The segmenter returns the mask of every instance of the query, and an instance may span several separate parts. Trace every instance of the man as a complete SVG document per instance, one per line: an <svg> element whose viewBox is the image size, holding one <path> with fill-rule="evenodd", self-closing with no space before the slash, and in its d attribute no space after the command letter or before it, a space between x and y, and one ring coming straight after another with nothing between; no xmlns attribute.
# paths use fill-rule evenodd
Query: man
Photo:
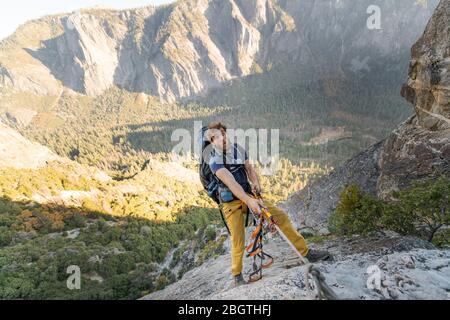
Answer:
<svg viewBox="0 0 450 320"><path fill-rule="evenodd" d="M261 207L266 208L272 215L276 223L301 254L311 262L330 258L327 252L309 250L304 238L295 229L286 213L269 201L263 201L252 197L252 192L258 194L262 191L257 173L249 161L246 151L237 144L231 144L227 137L226 126L218 122L209 125L205 135L206 139L211 142L213 149L209 163L212 173L219 179L219 199L222 198L219 205L231 234L231 251L232 273L236 285L247 284L242 275L243 263L243 257L245 246L245 215L248 209L257 214L261 214Z"/></svg>

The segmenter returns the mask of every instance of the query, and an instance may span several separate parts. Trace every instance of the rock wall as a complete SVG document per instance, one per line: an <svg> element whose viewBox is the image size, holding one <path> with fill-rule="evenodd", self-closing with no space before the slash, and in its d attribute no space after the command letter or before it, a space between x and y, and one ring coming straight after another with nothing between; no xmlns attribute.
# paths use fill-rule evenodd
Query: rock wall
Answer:
<svg viewBox="0 0 450 320"><path fill-rule="evenodd" d="M300 227L310 227L316 231L326 230L328 217L334 209L343 188L350 184L358 184L363 190L384 199L388 199L393 191L405 188L417 181L444 176L450 177L450 33L450 0L442 0L436 9L422 36L413 46L411 52L411 60L408 79L401 91L402 95L413 104L415 114L396 129L385 139L355 157L326 177L312 184L301 191L290 196L283 206Z"/></svg>
<svg viewBox="0 0 450 320"><path fill-rule="evenodd" d="M403 96L414 105L415 115L403 124L388 137L384 145L380 160L381 173L377 186L378 195L384 198L388 198L392 191L401 189L410 185L412 181L442 176L450 176L450 1L442 0L427 26L423 35L412 47L408 79L401 92Z"/></svg>

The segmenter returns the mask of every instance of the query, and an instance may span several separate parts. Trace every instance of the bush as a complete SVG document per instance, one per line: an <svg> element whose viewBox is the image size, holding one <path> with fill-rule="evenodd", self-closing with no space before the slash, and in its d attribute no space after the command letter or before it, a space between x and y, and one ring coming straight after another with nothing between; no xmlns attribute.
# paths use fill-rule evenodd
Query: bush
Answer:
<svg viewBox="0 0 450 320"><path fill-rule="evenodd" d="M414 234L422 237L431 242L436 234L442 227L450 225L450 182L447 178L441 177L441 178L424 182L417 184L411 188L395 193L394 194L394 201L386 211L384 223L393 230L401 233Z"/></svg>
<svg viewBox="0 0 450 320"><path fill-rule="evenodd" d="M403 235L412 235L424 238L431 242L436 234L443 228L450 225L450 180L443 177L437 180L431 180L419 183L411 187L393 194L393 199L388 202L383 202L369 195L363 194L358 186L352 185L344 189L334 213L330 216L329 227L331 232L342 235L359 234L365 234L369 232L384 229L391 230ZM438 241L441 245L447 243L445 237L448 233L442 232Z"/></svg>
<svg viewBox="0 0 450 320"><path fill-rule="evenodd" d="M66 227L70 229L78 228L82 228L86 226L86 218L80 213L76 212L72 214L66 216L64 220L66 224Z"/></svg>
<svg viewBox="0 0 450 320"><path fill-rule="evenodd" d="M436 233L435 237L433 238L433 242L436 246L444 248L450 248L450 228L447 228Z"/></svg>
<svg viewBox="0 0 450 320"><path fill-rule="evenodd" d="M380 220L382 216L382 205L377 199L371 196L363 194L358 186L354 185L350 185L342 191L339 202L334 213L331 216L329 222L329 228L331 232L342 235L359 234L363 234L363 235L375 230L380 229Z"/></svg>
<svg viewBox="0 0 450 320"><path fill-rule="evenodd" d="M212 241L215 240L216 236L216 228L213 226L208 226L205 231L204 234L204 235L206 242Z"/></svg>
<svg viewBox="0 0 450 320"><path fill-rule="evenodd" d="M10 228L4 227L0 227L0 247L9 245L11 243L13 236L13 232L8 229Z"/></svg>
<svg viewBox="0 0 450 320"><path fill-rule="evenodd" d="M32 291L34 286L33 280L29 279L22 275L17 274L13 276L0 276L0 297L3 299L23 299L29 296Z"/></svg>

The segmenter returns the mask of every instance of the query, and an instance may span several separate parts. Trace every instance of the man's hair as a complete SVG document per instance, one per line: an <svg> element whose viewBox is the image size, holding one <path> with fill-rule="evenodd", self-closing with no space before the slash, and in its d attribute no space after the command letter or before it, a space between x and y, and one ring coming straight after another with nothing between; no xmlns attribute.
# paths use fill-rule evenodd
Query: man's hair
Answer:
<svg viewBox="0 0 450 320"><path fill-rule="evenodd" d="M208 129L205 134L207 140L211 142L211 140L214 135L217 129L218 130L226 132L227 128L223 123L219 122L213 122L208 125Z"/></svg>

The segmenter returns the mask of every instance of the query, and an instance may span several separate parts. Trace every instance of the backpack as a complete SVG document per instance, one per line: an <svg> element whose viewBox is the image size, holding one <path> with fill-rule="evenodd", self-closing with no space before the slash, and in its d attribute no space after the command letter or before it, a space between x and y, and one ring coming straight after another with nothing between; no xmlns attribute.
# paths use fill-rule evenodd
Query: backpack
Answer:
<svg viewBox="0 0 450 320"><path fill-rule="evenodd" d="M211 147L211 143L205 139L204 135L208 128L206 126L201 129L200 137L201 139L201 149L199 171L200 180L203 186L209 197L213 199L217 204L220 204L220 199L219 201L218 194L219 182L216 176L212 172L209 165L209 160L212 152Z"/></svg>

